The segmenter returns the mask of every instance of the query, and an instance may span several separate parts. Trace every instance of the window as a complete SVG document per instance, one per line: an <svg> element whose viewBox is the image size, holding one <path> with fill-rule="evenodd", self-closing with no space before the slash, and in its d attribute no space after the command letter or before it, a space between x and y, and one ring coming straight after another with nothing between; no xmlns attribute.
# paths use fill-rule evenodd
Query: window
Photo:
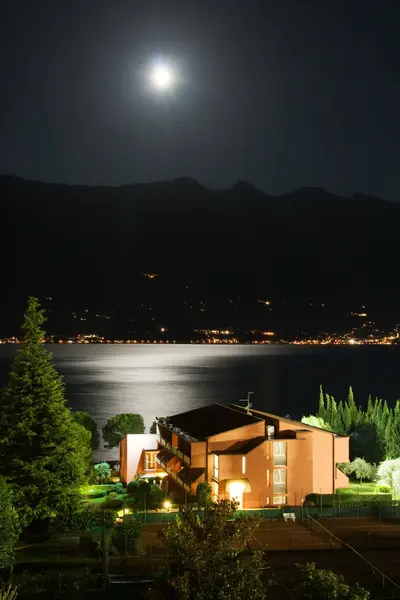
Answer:
<svg viewBox="0 0 400 600"><path fill-rule="evenodd" d="M286 504L286 497L284 496L274 496L273 499L273 504L275 505L279 505Z"/></svg>
<svg viewBox="0 0 400 600"><path fill-rule="evenodd" d="M284 469L275 469L274 472L274 485L277 484L286 484L286 470Z"/></svg>
<svg viewBox="0 0 400 600"><path fill-rule="evenodd" d="M242 473L245 474L246 472L246 458L244 455L242 458Z"/></svg>
<svg viewBox="0 0 400 600"><path fill-rule="evenodd" d="M146 452L145 455L145 470L147 471L156 469L156 458L157 452Z"/></svg>
<svg viewBox="0 0 400 600"><path fill-rule="evenodd" d="M286 493L286 489L287 473L286 469L275 469L273 472L273 493L275 494L279 494Z"/></svg>
<svg viewBox="0 0 400 600"><path fill-rule="evenodd" d="M219 479L219 457L218 455L214 455L214 470L213 477L218 483Z"/></svg>
<svg viewBox="0 0 400 600"><path fill-rule="evenodd" d="M267 473L267 487L271 486L270 485L270 471L268 468Z"/></svg>
<svg viewBox="0 0 400 600"><path fill-rule="evenodd" d="M273 444L274 448L274 465L286 465L286 443L284 442L276 442Z"/></svg>

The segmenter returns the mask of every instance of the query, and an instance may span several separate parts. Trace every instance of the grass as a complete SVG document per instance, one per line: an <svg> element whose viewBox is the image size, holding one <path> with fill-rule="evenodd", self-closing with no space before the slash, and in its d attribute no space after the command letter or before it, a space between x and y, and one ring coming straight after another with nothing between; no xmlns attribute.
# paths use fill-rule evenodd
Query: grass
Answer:
<svg viewBox="0 0 400 600"><path fill-rule="evenodd" d="M349 488L341 488L337 490L337 493L342 494L352 494L356 495L361 494L366 494L370 495L380 493L376 491L377 486L376 482L365 482L361 483L357 482L349 482Z"/></svg>
<svg viewBox="0 0 400 600"><path fill-rule="evenodd" d="M82 495L90 495L92 492L93 494L110 491L113 488L114 484L106 484L98 485L100 484L96 484L92 485L89 485L81 486L80 491Z"/></svg>

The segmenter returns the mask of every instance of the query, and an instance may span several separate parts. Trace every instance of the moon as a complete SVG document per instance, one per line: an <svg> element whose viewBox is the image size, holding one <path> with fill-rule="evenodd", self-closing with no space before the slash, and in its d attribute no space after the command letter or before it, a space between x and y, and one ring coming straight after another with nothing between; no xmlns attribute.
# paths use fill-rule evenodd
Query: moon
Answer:
<svg viewBox="0 0 400 600"><path fill-rule="evenodd" d="M172 87L174 79L173 73L171 69L166 65L155 65L150 74L151 81L156 88L160 90L166 90Z"/></svg>

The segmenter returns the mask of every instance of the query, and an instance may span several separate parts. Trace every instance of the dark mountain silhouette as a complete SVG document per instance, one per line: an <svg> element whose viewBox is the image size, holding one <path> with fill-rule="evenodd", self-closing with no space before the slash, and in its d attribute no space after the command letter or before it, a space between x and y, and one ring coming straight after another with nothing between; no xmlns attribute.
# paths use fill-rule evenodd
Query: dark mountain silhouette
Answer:
<svg viewBox="0 0 400 600"><path fill-rule="evenodd" d="M206 301L217 310L220 302L229 296L253 299L266 296L292 299L329 298L333 301L374 301L397 310L400 293L397 270L398 254L397 231L400 224L400 204L358 195L346 199L319 188L302 188L281 196L268 196L247 182L238 182L229 190L209 190L188 177L170 181L109 187L73 186L24 180L3 175L0 179L1 215L2 297L3 312L0 325L2 329L14 327L27 294L55 297L60 311L74 305L87 306L102 310L120 304L130 310L151 298L155 307L166 300L173 308L188 286L192 302ZM149 281L142 277L143 271L163 274L149 291Z"/></svg>

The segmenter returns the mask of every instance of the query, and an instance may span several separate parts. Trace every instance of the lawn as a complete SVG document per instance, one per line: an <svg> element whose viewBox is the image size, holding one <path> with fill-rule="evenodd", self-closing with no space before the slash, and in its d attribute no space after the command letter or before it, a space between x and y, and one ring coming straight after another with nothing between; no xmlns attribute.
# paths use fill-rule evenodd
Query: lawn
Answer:
<svg viewBox="0 0 400 600"><path fill-rule="evenodd" d="M91 493L95 494L103 492L111 491L114 486L114 484L105 484L101 485L97 484L95 484L91 485L81 486L80 491L82 495L86 496L91 494Z"/></svg>
<svg viewBox="0 0 400 600"><path fill-rule="evenodd" d="M337 493L342 494L352 494L356 495L361 494L367 494L369 495L377 493L376 489L377 485L375 482L365 482L361 483L355 482L349 482L349 488L341 488L337 490Z"/></svg>

